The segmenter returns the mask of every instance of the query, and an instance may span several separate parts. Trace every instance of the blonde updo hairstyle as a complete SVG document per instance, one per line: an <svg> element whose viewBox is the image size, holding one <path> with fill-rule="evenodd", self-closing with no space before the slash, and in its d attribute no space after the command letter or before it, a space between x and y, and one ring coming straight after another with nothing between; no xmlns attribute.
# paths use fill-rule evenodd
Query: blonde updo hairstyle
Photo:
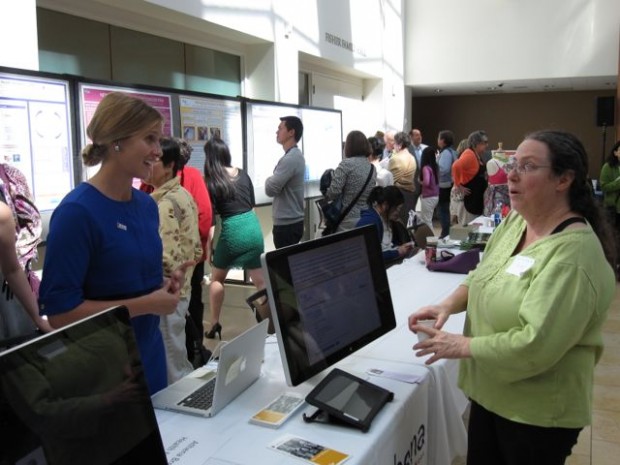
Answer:
<svg viewBox="0 0 620 465"><path fill-rule="evenodd" d="M94 115L87 128L87 134L92 142L84 147L82 151L82 158L85 166L95 166L106 158L113 145L142 131L163 123L163 116L155 109L142 100L127 94L119 92L113 92L106 95L101 101L96 110Z"/></svg>

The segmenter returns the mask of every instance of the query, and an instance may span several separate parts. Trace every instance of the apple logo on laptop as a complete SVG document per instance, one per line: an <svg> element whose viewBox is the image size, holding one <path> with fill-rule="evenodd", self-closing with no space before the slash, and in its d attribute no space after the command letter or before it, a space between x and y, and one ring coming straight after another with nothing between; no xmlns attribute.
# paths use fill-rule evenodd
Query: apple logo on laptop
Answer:
<svg viewBox="0 0 620 465"><path fill-rule="evenodd" d="M246 370L247 361L246 357L241 355L234 359L226 371L225 382L226 386L235 380L240 374Z"/></svg>

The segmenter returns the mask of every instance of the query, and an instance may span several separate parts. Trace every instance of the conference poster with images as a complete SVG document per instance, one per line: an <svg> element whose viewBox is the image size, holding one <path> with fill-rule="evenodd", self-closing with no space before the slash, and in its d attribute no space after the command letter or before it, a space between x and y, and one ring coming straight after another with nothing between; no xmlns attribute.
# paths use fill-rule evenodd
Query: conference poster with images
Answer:
<svg viewBox="0 0 620 465"><path fill-rule="evenodd" d="M118 87L104 86L97 86L82 84L80 90L80 107L82 127L82 148L91 142L86 133L88 125L92 119L99 104L107 94L117 91L127 93L141 99L159 111L164 116L163 136L173 136L172 96L165 94ZM83 166L83 181L91 178L99 169L100 165L92 167ZM138 179L133 185L139 185Z"/></svg>

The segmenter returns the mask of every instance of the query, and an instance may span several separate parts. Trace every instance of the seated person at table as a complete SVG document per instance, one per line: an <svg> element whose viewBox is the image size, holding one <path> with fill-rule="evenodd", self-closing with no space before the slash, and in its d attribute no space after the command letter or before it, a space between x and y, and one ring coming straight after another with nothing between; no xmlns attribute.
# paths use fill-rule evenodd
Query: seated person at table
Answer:
<svg viewBox="0 0 620 465"><path fill-rule="evenodd" d="M519 146L515 156L503 166L507 173L512 211L493 233L480 264L454 292L436 305L423 307L408 318L411 331L427 333L429 338L413 346L417 356L428 356L427 365L441 359L460 359L459 386L471 400L468 441L468 464L564 464L583 427L591 423L592 409L593 370L603 351L602 326L615 292L615 278L612 264L615 260L614 243L604 216L594 199L588 175L588 156L582 143L573 135L557 131L541 131L529 135ZM441 330L449 315L466 310L465 334L452 334ZM417 322L435 318L434 328L426 328Z"/></svg>
<svg viewBox="0 0 620 465"><path fill-rule="evenodd" d="M402 192L396 186L389 186L385 187L377 186L371 191L367 201L369 208L361 211L360 219L357 224L357 227L372 224L376 225L382 247L383 258L386 263L392 261L410 256L414 250L412 242L404 242L402 235L397 233L396 228L403 229L402 223L397 222L404 203L404 198Z"/></svg>

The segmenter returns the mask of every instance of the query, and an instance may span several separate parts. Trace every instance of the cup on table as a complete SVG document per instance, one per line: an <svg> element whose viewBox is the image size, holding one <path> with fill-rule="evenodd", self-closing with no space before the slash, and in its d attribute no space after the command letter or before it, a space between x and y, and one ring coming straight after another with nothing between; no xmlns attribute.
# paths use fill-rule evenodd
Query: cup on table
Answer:
<svg viewBox="0 0 620 465"><path fill-rule="evenodd" d="M436 320L434 319L429 319L427 320L419 320L418 319L417 324L428 328L433 328L435 324ZM421 331L418 331L417 334L419 342L421 342L429 338L429 335Z"/></svg>
<svg viewBox="0 0 620 465"><path fill-rule="evenodd" d="M437 246L438 240L435 236L431 236L426 238L425 257L425 262L427 265L432 262L436 261Z"/></svg>

